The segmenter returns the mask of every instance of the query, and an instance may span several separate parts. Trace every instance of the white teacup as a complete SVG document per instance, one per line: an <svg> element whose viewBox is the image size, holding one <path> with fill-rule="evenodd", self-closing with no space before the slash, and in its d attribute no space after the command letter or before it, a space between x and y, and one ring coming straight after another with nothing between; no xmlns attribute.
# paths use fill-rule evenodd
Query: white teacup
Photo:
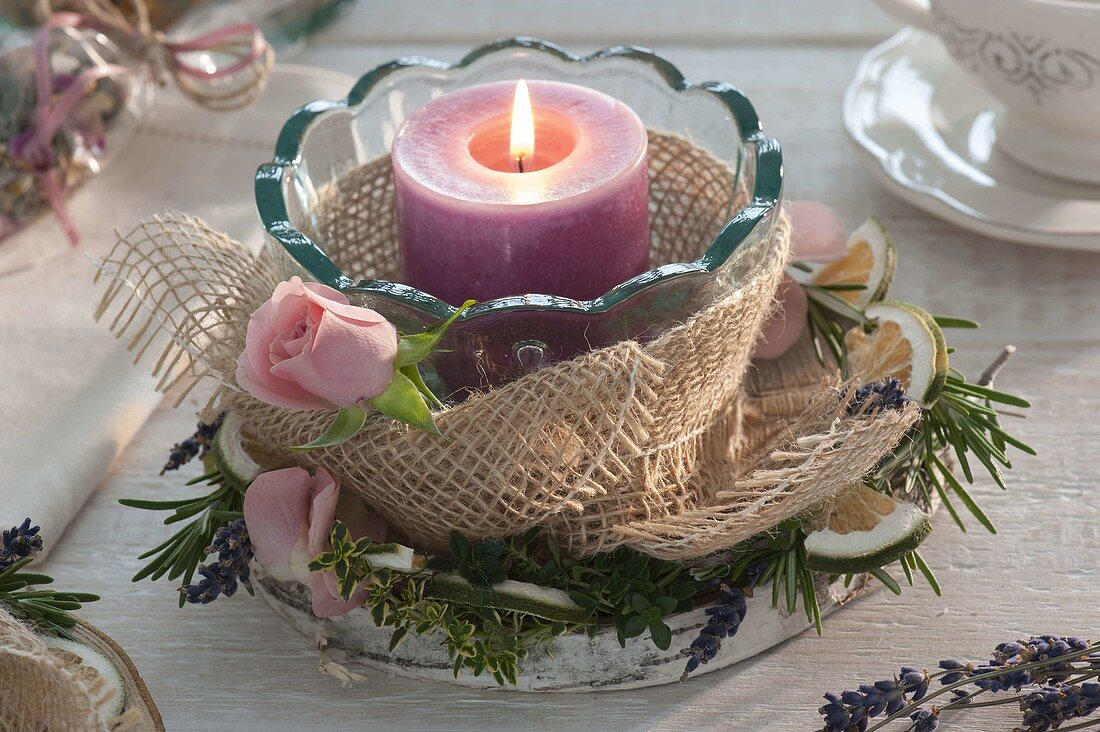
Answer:
<svg viewBox="0 0 1100 732"><path fill-rule="evenodd" d="M1005 106L1004 113L998 116L998 145L1004 153L1032 169L1058 177L1100 185L1100 0L875 0L880 6L901 20L939 35L953 58L965 68L977 74L991 94Z"/></svg>

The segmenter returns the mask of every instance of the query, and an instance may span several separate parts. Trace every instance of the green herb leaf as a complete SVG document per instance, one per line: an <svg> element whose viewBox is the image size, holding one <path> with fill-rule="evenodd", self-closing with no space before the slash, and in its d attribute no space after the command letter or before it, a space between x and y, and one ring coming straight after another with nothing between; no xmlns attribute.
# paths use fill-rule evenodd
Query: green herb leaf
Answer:
<svg viewBox="0 0 1100 732"><path fill-rule="evenodd" d="M868 572L877 579L893 593L896 595L901 595L901 588L893 578L882 568L874 568Z"/></svg>
<svg viewBox="0 0 1100 732"><path fill-rule="evenodd" d="M672 632L669 626L660 620L655 620L650 623L649 628L651 638L655 646L661 650L669 650L672 640Z"/></svg>
<svg viewBox="0 0 1100 732"><path fill-rule="evenodd" d="M934 321L942 328L969 329L975 329L980 327L979 323L970 319L950 316L938 316L933 316Z"/></svg>
<svg viewBox="0 0 1100 732"><path fill-rule="evenodd" d="M367 415L366 411L356 406L343 407L338 411L337 416L321 436L311 442L297 446L291 446L286 449L302 451L334 446L345 442L355 436L363 428ZM401 375L395 373L395 380Z"/></svg>

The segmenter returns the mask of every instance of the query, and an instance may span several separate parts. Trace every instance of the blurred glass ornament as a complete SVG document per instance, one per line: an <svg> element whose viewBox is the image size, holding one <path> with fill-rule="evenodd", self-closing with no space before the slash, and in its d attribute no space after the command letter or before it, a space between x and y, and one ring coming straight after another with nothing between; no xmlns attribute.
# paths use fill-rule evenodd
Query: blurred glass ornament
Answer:
<svg viewBox="0 0 1100 732"><path fill-rule="evenodd" d="M38 29L0 27L0 240L28 225L48 207L52 208L73 245L80 239L64 203L68 195L88 177L98 172L134 129L149 104L155 82L162 85L171 81L190 99L211 110L233 110L248 104L262 91L274 57L262 33L250 22L215 28L195 36L166 35L154 27L152 20L169 9L155 0L31 0L45 21ZM80 12L56 11L61 7L76 9Z"/></svg>
<svg viewBox="0 0 1100 732"><path fill-rule="evenodd" d="M255 24L262 30L268 40L277 51L284 51L303 41L307 37L328 25L356 0L206 0L199 3L170 29L173 34L192 35L203 33L215 28L237 23L248 22Z"/></svg>
<svg viewBox="0 0 1100 732"><path fill-rule="evenodd" d="M99 172L110 157L132 133L152 100L153 87L142 62L99 31L69 27L36 32L25 28L0 29L0 239L19 231L91 176ZM62 216L62 223L70 239L76 239L75 227ZM39 109L39 99L45 93L48 110ZM43 128L43 118L50 129L51 134Z"/></svg>

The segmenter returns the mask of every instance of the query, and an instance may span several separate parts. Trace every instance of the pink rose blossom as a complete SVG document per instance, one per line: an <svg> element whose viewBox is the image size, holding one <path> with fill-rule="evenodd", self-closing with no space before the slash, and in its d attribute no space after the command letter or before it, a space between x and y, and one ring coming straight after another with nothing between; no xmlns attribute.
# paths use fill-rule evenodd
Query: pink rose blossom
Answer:
<svg viewBox="0 0 1100 732"><path fill-rule="evenodd" d="M294 467L262 473L256 477L245 494L244 515L256 559L273 578L285 581L295 580L311 587L313 612L318 618L342 615L362 604L366 592L359 590L348 602L339 597L335 575L310 571L308 565L318 554L331 549L330 534L339 504L350 509L349 499L355 508L344 519L353 538L368 536L375 541L385 541L386 525L366 512L361 502L346 496L341 500L339 485L327 471L318 467L312 476L303 468Z"/></svg>
<svg viewBox="0 0 1100 732"><path fill-rule="evenodd" d="M792 260L824 264L842 259L847 253L847 236L842 223L836 213L826 205L815 201L796 201L785 204L784 208L791 222ZM808 312L807 297L802 287L789 276L785 275L776 293L778 305L770 320L765 325L756 344L755 358L766 359L778 358L797 342L805 329Z"/></svg>
<svg viewBox="0 0 1100 732"><path fill-rule="evenodd" d="M306 283L296 276L277 285L271 298L251 315L247 329L245 350L237 360L236 377L238 384L256 398L276 406L294 409L330 409L350 406L382 394L393 379L398 337L395 327L376 311L351 305L345 295L332 288L316 283Z"/></svg>

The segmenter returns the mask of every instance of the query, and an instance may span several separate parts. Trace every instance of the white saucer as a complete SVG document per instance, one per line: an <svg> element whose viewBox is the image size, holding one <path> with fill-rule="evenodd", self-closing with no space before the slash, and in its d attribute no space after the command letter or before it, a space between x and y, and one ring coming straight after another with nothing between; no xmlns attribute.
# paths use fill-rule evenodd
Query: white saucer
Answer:
<svg viewBox="0 0 1100 732"><path fill-rule="evenodd" d="M1039 246L1100 251L1100 187L1063 182L1028 170L996 150L994 123L1000 108L976 79L953 63L937 37L908 27L865 55L844 98L844 123L850 135L873 159L872 169L898 196L927 211L970 230L999 239Z"/></svg>

